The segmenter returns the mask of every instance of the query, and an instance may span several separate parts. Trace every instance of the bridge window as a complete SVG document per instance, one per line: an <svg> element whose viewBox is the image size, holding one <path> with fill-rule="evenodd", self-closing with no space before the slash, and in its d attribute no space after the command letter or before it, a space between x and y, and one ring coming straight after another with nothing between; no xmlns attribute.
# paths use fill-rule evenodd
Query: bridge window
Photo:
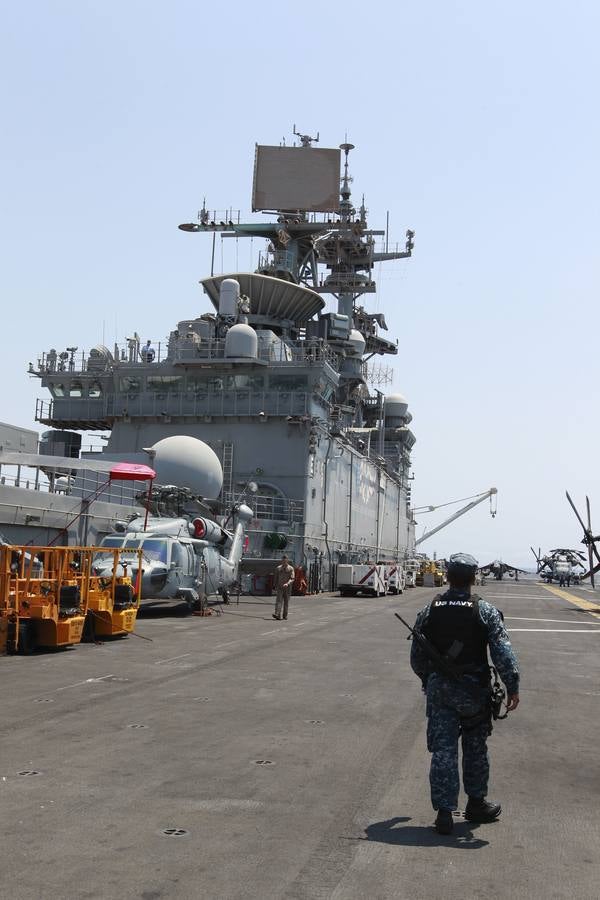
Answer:
<svg viewBox="0 0 600 900"><path fill-rule="evenodd" d="M139 392L140 388L140 378L135 376L126 376L120 378L120 391L127 393L135 393Z"/></svg>
<svg viewBox="0 0 600 900"><path fill-rule="evenodd" d="M276 390L292 391L297 390L304 390L307 385L307 377L271 374L270 377L270 385L271 389Z"/></svg>
<svg viewBox="0 0 600 900"><path fill-rule="evenodd" d="M147 376L147 390L164 393L175 393L179 391L183 380L181 376Z"/></svg>
<svg viewBox="0 0 600 900"><path fill-rule="evenodd" d="M188 376L186 383L186 388L189 393L195 393L206 392L207 388L207 379L202 377Z"/></svg>
<svg viewBox="0 0 600 900"><path fill-rule="evenodd" d="M102 385L98 382L93 382L89 384L88 395L91 399L98 398L102 395Z"/></svg>
<svg viewBox="0 0 600 900"><path fill-rule="evenodd" d="M71 381L69 389L69 397L82 397L83 391L82 383L79 381Z"/></svg>
<svg viewBox="0 0 600 900"><path fill-rule="evenodd" d="M55 384L57 383L48 385L53 396L59 398L65 396L65 388L64 384Z"/></svg>

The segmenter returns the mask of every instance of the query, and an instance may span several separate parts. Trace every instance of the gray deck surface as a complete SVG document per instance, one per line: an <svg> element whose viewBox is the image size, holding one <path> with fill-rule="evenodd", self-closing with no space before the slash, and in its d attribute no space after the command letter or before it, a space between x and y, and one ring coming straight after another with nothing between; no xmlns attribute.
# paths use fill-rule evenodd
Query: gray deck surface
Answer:
<svg viewBox="0 0 600 900"><path fill-rule="evenodd" d="M504 804L500 822L477 826L458 819L453 836L439 837L431 828L423 695L408 665L409 646L392 610L404 611L409 621L435 591L420 587L397 597L375 599L326 596L292 599L288 623L272 621L272 601L246 597L218 618L153 617L140 619L136 630L153 642L132 638L28 657L0 658L2 689L0 783L2 818L1 898L123 898L247 898L332 898L336 900L446 898L597 898L600 894L599 756L600 619L534 582L489 582L477 591L504 610L523 671L521 707L506 721L498 723L490 742L493 769L490 796ZM592 593L572 587L570 595L594 601ZM164 829L180 829L187 833L165 836Z"/></svg>

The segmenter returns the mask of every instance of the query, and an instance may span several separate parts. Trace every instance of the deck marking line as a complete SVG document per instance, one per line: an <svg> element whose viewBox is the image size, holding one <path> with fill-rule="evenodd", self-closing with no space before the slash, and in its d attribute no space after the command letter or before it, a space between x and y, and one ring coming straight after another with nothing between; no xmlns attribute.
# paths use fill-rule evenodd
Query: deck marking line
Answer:
<svg viewBox="0 0 600 900"><path fill-rule="evenodd" d="M185 653L171 658L163 659L155 662L156 665L163 664L161 663L171 662L175 660L183 658L190 655L190 653Z"/></svg>
<svg viewBox="0 0 600 900"><path fill-rule="evenodd" d="M597 618L600 618L600 605L578 597L564 590L548 585L543 587L548 591L561 598L584 610Z"/></svg>
<svg viewBox="0 0 600 900"><path fill-rule="evenodd" d="M569 624L573 625L575 624L579 624L577 620L559 620L542 618L524 617L508 616L503 617L507 620L529 621L536 622L545 622L556 623ZM585 624L591 625L596 623L587 623ZM600 627L600 622L599 624L595 627Z"/></svg>
<svg viewBox="0 0 600 900"><path fill-rule="evenodd" d="M600 629L547 629L525 628L510 628L506 630L511 633L518 632L554 633L581 633L600 634Z"/></svg>
<svg viewBox="0 0 600 900"><path fill-rule="evenodd" d="M114 677L112 673L107 675L96 678L85 679L85 680L55 689L55 693L61 691L77 686L79 686L90 683L95 683L103 680L107 678Z"/></svg>

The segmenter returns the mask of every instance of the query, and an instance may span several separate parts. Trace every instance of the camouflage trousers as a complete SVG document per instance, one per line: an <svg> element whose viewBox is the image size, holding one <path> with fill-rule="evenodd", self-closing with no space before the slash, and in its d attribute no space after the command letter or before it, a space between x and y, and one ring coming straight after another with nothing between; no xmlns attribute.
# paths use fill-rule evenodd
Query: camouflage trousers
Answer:
<svg viewBox="0 0 600 900"><path fill-rule="evenodd" d="M487 739L490 728L489 704L490 690L471 681L472 689L465 688L461 684L434 673L429 677L427 685L427 744L431 757L430 776L431 798L434 809L457 809L460 786L458 758L458 744L460 739L462 746L462 770L464 791L468 796L480 798L487 796L489 773L489 760L487 750Z"/></svg>

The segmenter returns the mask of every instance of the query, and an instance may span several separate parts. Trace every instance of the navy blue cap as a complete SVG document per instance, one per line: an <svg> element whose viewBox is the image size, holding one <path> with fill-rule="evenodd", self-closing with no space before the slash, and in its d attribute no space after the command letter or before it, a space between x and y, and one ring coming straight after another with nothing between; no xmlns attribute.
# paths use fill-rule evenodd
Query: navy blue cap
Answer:
<svg viewBox="0 0 600 900"><path fill-rule="evenodd" d="M478 562L471 554L460 552L450 556L448 563L448 567L453 566L459 566L476 569L478 568Z"/></svg>

